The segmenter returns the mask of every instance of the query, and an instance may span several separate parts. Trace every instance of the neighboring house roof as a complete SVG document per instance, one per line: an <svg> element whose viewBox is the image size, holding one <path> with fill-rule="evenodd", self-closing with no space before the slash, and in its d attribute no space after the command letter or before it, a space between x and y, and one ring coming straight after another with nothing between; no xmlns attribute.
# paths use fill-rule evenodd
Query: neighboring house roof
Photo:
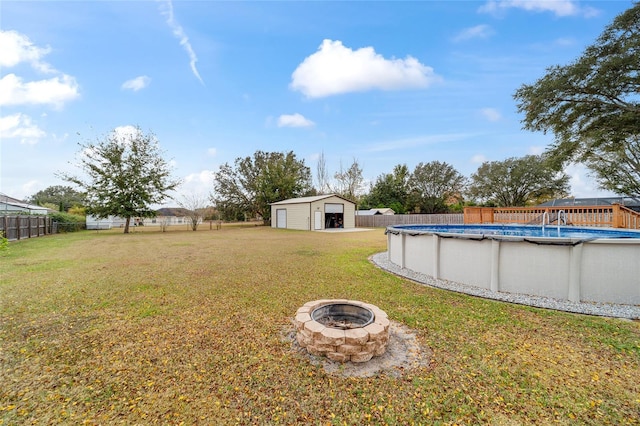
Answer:
<svg viewBox="0 0 640 426"><path fill-rule="evenodd" d="M167 208L161 208L157 210L156 211L157 215L160 216L178 216L176 217L185 216L189 216L190 214L189 210L184 208L178 207L169 208L171 207L165 207Z"/></svg>
<svg viewBox="0 0 640 426"><path fill-rule="evenodd" d="M45 214L49 212L48 208L24 202L24 201L13 198L3 193L0 193L0 211L10 211L14 212L19 211L32 213Z"/></svg>
<svg viewBox="0 0 640 426"><path fill-rule="evenodd" d="M571 198L557 199L540 204L539 206L544 207L571 206L587 206L610 205L615 203L620 204L626 207L640 207L640 198L624 197L601 197L599 198Z"/></svg>
<svg viewBox="0 0 640 426"><path fill-rule="evenodd" d="M394 215L395 213L394 209L388 208L371 208L373 209L365 210L359 210L355 213L360 216L379 215Z"/></svg>
<svg viewBox="0 0 640 426"><path fill-rule="evenodd" d="M393 209L389 208L377 208L379 209L374 209L376 210L381 214L386 215L390 215L395 214L395 211Z"/></svg>
<svg viewBox="0 0 640 426"><path fill-rule="evenodd" d="M295 198L284 200L277 202L271 203L271 205L294 204L311 203L325 199L335 197L339 198L347 202L354 204L356 203L336 194L327 194L325 195L311 196L305 197Z"/></svg>

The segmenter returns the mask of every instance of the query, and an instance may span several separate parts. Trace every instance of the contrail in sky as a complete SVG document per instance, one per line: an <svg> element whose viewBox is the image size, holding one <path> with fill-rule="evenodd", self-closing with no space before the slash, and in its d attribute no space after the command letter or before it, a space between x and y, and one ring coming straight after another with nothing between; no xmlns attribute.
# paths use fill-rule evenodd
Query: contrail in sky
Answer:
<svg viewBox="0 0 640 426"><path fill-rule="evenodd" d="M189 41L189 40L182 27L174 18L173 9L173 5L171 0L166 0L164 3L167 7L161 7L161 14L166 17L166 21L172 31L174 36L179 39L180 43L186 51L190 59L190 66L193 73L200 82L204 85L204 83L196 67L197 57Z"/></svg>

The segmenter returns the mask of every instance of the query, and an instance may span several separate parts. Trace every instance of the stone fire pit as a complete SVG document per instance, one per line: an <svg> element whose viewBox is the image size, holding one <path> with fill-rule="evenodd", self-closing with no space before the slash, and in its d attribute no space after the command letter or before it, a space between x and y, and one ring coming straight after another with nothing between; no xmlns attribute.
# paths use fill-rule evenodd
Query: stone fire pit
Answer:
<svg viewBox="0 0 640 426"><path fill-rule="evenodd" d="M297 310L294 321L296 328L296 337L298 344L312 354L319 356L325 356L331 360L339 362L351 361L357 363L369 361L372 357L382 355L386 350L389 339L389 329L390 323L385 312L373 305L361 302L342 299L325 299L308 302Z"/></svg>

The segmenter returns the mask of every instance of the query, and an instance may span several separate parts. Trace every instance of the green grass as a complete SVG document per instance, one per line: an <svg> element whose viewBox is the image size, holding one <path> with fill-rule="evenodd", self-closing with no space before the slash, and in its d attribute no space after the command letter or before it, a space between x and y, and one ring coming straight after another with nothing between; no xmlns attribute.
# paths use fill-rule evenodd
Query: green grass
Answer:
<svg viewBox="0 0 640 426"><path fill-rule="evenodd" d="M337 424L639 424L640 415L640 323L550 311L492 301L425 287L378 270L366 257L387 249L383 230L337 234L289 231L258 227L236 227L213 230L160 232L147 229L127 235L116 232L79 232L12 243L0 260L0 424L309 424L314 425ZM322 298L349 298L376 304L393 319L414 329L421 344L434 351L431 365L404 372L400 377L343 378L332 376L297 352L284 337L291 328L291 318L304 302Z"/></svg>

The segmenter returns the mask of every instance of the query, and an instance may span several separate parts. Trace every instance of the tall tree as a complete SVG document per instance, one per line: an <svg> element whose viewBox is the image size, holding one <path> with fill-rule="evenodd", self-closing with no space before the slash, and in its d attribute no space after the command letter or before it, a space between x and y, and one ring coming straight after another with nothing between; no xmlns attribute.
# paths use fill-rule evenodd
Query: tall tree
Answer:
<svg viewBox="0 0 640 426"><path fill-rule="evenodd" d="M344 169L341 161L339 171L334 174L334 178L337 183L337 192L343 197L352 201L357 202L363 189L364 184L363 171L359 164L357 159L354 158L352 163L348 169Z"/></svg>
<svg viewBox="0 0 640 426"><path fill-rule="evenodd" d="M557 167L572 162L583 162L595 175L601 187L628 196L640 196L640 164L638 150L638 141L640 135L640 2L620 15L606 28L593 45L587 47L581 57L567 66L555 66L548 69L546 75L532 85L523 85L513 95L518 103L518 111L525 114L522 126L529 131L554 132L555 141L548 152Z"/></svg>
<svg viewBox="0 0 640 426"><path fill-rule="evenodd" d="M453 198L460 198L465 187L466 181L465 177L458 172L454 167L445 162L433 161L427 163L419 163L415 168L409 180L409 184L411 193L411 201L415 209L423 213L439 213L448 211L447 202Z"/></svg>
<svg viewBox="0 0 640 426"><path fill-rule="evenodd" d="M50 186L30 196L26 201L38 205L43 205L46 203L57 206L59 211L66 212L72 207L82 205L84 201L82 192L76 191L72 186L54 185L56 186Z"/></svg>
<svg viewBox="0 0 640 426"><path fill-rule="evenodd" d="M535 202L541 202L566 196L569 190L569 176L564 173L558 171L549 164L544 156L529 155L519 158L512 157L502 161L484 162L471 177L472 181L469 187L469 193L471 197L484 203L493 204L503 207L516 206L523 206Z"/></svg>
<svg viewBox="0 0 640 426"><path fill-rule="evenodd" d="M304 160L298 160L292 151L285 153L256 151L253 157L237 158L232 166L227 163L221 165L218 171L214 173L214 183L212 199L221 213L237 215L241 213L251 216L260 215L266 222L270 220L270 203L306 195L312 192L312 181L310 169L304 164Z"/></svg>
<svg viewBox="0 0 640 426"><path fill-rule="evenodd" d="M386 173L378 176L369 193L363 198L363 204L370 208L383 207L391 208L397 213L401 214L406 213L409 199L409 183L410 173L406 164L395 166L392 173Z"/></svg>
<svg viewBox="0 0 640 426"><path fill-rule="evenodd" d="M61 173L62 178L80 187L85 196L87 213L100 218L105 218L111 215L118 216L126 219L124 233L128 233L131 217L154 217L156 212L150 208L154 204L158 204L169 198L168 193L176 188L181 182L171 176L172 171L168 162L164 160L156 137L151 133L144 134L139 127L132 128L116 129L104 138L93 143L81 143L79 166L85 173L87 177L82 177Z"/></svg>
<svg viewBox="0 0 640 426"><path fill-rule="evenodd" d="M317 190L318 194L326 194L331 192L329 181L329 173L326 164L326 159L324 153L325 152L321 152L318 159L316 167L316 177L318 185Z"/></svg>

